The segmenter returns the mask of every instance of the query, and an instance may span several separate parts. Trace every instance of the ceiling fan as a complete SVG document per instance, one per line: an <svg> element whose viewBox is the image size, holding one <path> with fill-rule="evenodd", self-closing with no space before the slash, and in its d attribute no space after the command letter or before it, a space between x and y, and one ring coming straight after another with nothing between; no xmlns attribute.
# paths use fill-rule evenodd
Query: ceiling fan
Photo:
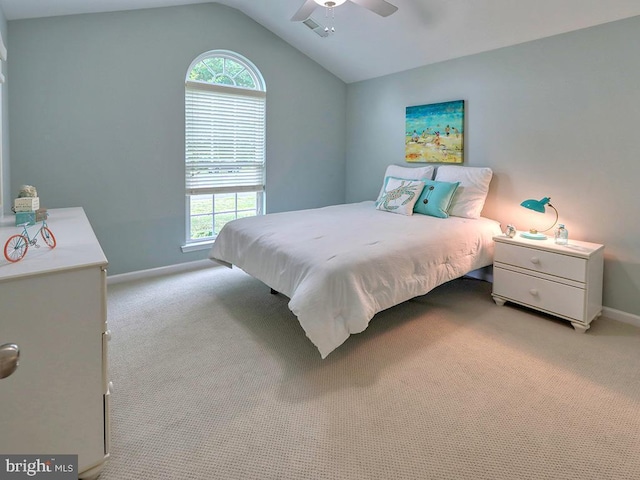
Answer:
<svg viewBox="0 0 640 480"><path fill-rule="evenodd" d="M348 1L363 7L381 16L386 17L394 13L398 8L384 0L306 0L303 4L290 20L293 21L299 21L301 22L309 18L316 8L319 6L329 9L339 6Z"/></svg>

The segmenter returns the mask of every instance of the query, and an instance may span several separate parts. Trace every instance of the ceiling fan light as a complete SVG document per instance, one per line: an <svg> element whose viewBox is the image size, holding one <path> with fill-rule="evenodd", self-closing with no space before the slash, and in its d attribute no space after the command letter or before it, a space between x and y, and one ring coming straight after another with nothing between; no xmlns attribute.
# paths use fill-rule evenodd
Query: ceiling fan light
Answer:
<svg viewBox="0 0 640 480"><path fill-rule="evenodd" d="M345 0L314 0L318 5L329 8L333 8L341 5L347 1Z"/></svg>

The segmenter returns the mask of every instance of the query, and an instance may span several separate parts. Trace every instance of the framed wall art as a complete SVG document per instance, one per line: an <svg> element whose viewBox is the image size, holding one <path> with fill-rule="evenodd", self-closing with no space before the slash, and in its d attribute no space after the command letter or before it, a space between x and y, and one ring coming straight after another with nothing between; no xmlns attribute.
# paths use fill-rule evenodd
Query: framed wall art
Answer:
<svg viewBox="0 0 640 480"><path fill-rule="evenodd" d="M463 163L464 131L464 100L440 103L406 107L406 121L405 158L407 162L459 163Z"/></svg>

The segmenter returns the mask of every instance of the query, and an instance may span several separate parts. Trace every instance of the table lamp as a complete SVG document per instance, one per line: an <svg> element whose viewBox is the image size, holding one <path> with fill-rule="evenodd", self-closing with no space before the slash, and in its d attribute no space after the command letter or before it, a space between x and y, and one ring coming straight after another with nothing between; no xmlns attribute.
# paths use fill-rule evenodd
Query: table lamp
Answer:
<svg viewBox="0 0 640 480"><path fill-rule="evenodd" d="M546 232L555 226L558 220L558 211L550 202L550 197L545 197L540 200L529 199L522 202L521 206L540 213L545 213L545 205L551 208L555 211L555 219L553 224L548 228L541 232ZM527 232L522 232L520 235L525 238L539 240L543 240L547 238L544 234L535 229L531 229Z"/></svg>

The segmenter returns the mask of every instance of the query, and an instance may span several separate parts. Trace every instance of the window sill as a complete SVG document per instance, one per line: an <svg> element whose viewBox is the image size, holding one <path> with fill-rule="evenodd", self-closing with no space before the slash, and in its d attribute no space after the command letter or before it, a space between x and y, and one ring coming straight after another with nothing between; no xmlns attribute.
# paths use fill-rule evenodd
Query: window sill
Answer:
<svg viewBox="0 0 640 480"><path fill-rule="evenodd" d="M211 248L215 240L208 240L207 241L190 243L181 246L182 253L187 253L196 251L207 250Z"/></svg>

